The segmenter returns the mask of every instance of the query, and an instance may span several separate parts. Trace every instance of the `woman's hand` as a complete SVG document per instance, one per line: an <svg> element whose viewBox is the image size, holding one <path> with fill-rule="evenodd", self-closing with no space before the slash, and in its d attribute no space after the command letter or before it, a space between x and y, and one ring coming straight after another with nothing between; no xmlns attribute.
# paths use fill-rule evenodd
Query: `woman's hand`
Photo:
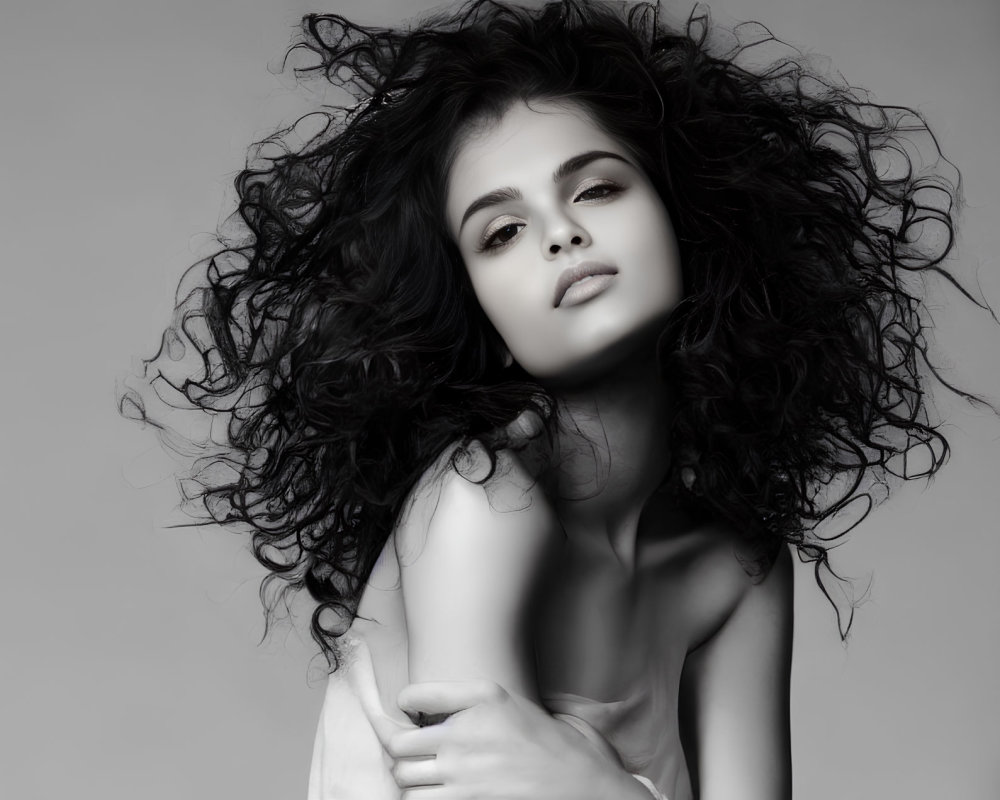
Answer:
<svg viewBox="0 0 1000 800"><path fill-rule="evenodd" d="M649 800L650 793L622 768L617 755L601 736L581 722L576 725L554 718L534 703L487 681L459 681L410 684L399 695L399 706L413 718L436 718L448 714L444 722L420 728L400 728L383 743L394 762L393 774L405 800L466 800L492 798L507 800L601 800L612 798Z"/></svg>

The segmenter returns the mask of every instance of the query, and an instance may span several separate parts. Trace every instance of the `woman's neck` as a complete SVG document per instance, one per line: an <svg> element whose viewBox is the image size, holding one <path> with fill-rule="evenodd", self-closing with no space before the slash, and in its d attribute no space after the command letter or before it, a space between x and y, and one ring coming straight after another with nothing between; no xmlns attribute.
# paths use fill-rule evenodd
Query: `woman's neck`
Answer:
<svg viewBox="0 0 1000 800"><path fill-rule="evenodd" d="M670 396L655 359L649 358L625 366L585 389L557 392L559 403L559 430L552 476L554 503L570 538L584 537L589 544L609 545L622 565L634 566L636 533L640 514L650 496L660 484L669 465L670 456L666 444L670 413Z"/></svg>

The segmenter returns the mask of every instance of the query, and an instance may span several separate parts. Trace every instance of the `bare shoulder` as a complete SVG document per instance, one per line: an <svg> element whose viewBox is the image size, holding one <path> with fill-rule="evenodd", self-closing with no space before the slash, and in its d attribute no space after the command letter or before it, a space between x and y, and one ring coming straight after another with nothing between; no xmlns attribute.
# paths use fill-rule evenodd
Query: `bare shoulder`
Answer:
<svg viewBox="0 0 1000 800"><path fill-rule="evenodd" d="M722 594L726 600L718 608L718 615L702 640L694 645L711 641L720 636L766 637L786 628L790 635L793 579L791 556L788 547L782 546L773 562L763 565L755 561L754 554L746 542L733 530L719 536L707 566L709 581L701 586L699 601L708 602L708 593Z"/></svg>
<svg viewBox="0 0 1000 800"><path fill-rule="evenodd" d="M394 533L407 631L410 681L487 679L525 697L536 698L537 688L527 632L530 607L544 564L559 537L543 493L511 453L499 452L494 461L481 445L447 450L417 485Z"/></svg>
<svg viewBox="0 0 1000 800"><path fill-rule="evenodd" d="M792 566L788 547L782 547L773 563L766 565L756 563L752 549L735 530L720 524L700 524L668 538L659 547L655 564L655 573L662 605L676 608L683 619L678 620L688 632L689 649L695 649L715 636L735 619L758 619L764 625L791 604Z"/></svg>
<svg viewBox="0 0 1000 800"><path fill-rule="evenodd" d="M420 478L405 502L395 529L396 550L402 561L410 561L422 552L431 534L439 539L454 536L508 536L515 533L532 537L547 536L557 530L558 524L543 490L516 453L508 450L500 450L493 458L481 443L474 441L465 446L456 443L445 449Z"/></svg>

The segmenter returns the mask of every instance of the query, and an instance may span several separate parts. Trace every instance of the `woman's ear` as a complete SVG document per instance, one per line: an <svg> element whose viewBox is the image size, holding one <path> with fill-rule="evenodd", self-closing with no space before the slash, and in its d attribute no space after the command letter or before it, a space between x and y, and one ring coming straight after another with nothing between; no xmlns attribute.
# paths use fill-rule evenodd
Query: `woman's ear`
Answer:
<svg viewBox="0 0 1000 800"><path fill-rule="evenodd" d="M508 349L504 346L503 353L503 364L504 368L508 368L512 366L514 362L513 356Z"/></svg>

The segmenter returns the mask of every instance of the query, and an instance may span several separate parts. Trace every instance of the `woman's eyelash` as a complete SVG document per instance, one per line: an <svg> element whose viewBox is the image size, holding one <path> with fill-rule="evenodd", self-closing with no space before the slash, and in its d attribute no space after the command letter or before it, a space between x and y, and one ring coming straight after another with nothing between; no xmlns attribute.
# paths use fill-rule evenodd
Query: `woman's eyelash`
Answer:
<svg viewBox="0 0 1000 800"><path fill-rule="evenodd" d="M478 251L483 252L499 250L516 237L516 236L526 224L517 220L505 220L504 224L491 226L484 232Z"/></svg>
<svg viewBox="0 0 1000 800"><path fill-rule="evenodd" d="M623 187L616 183L609 181L603 181L585 187L574 196L573 202L585 202L589 200L600 200L614 195L623 191Z"/></svg>

